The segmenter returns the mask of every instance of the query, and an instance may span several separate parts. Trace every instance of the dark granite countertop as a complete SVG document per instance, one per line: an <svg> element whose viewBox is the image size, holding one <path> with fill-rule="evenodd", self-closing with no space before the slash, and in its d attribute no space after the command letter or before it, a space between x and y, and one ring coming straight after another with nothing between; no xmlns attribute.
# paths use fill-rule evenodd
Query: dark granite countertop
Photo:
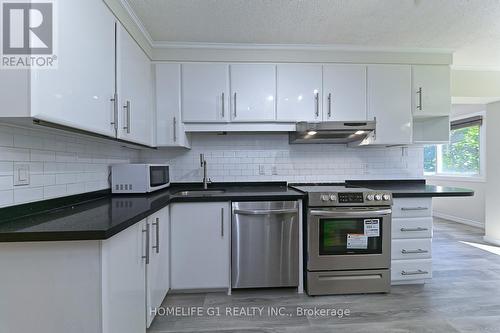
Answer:
<svg viewBox="0 0 500 333"><path fill-rule="evenodd" d="M210 188L225 189L224 193L208 195L193 195L186 197L175 193L189 189L201 189L201 184L175 184L164 190L145 195L113 195L106 191L102 191L28 204L19 205L0 209L0 242L44 241L97 240L107 239L168 205L172 202L234 201L267 200L294 200L304 198L303 194L287 187L286 183L281 182L273 183L247 183L243 184L227 183L211 184Z"/></svg>
<svg viewBox="0 0 500 333"><path fill-rule="evenodd" d="M431 185L426 184L426 181L422 179L410 180L350 180L345 183L349 185L362 187L374 190L384 190L392 192L394 198L415 197L446 197L469 196L473 196L474 192L473 190L461 188Z"/></svg>

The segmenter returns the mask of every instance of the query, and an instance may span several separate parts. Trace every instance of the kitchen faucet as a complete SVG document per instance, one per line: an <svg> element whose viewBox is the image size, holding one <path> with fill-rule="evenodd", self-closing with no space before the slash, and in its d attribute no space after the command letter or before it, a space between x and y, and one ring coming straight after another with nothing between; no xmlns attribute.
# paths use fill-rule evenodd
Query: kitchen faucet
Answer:
<svg viewBox="0 0 500 333"><path fill-rule="evenodd" d="M200 164L202 168L203 166L203 188L205 191L208 187L208 183L212 182L211 181L207 176L207 163L204 157L204 154L200 154Z"/></svg>

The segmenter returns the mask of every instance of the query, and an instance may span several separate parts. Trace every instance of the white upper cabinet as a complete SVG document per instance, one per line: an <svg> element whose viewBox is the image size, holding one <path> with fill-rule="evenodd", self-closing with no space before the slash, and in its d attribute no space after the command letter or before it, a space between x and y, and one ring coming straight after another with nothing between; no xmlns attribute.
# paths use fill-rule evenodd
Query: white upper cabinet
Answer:
<svg viewBox="0 0 500 333"><path fill-rule="evenodd" d="M276 66L269 64L230 64L231 96L232 103L231 116L232 121L252 122L259 121L271 121L275 120L276 75Z"/></svg>
<svg viewBox="0 0 500 333"><path fill-rule="evenodd" d="M413 97L413 116L418 117L447 116L451 113L451 105L450 70L449 66L439 65L412 65Z"/></svg>
<svg viewBox="0 0 500 333"><path fill-rule="evenodd" d="M229 115L230 111L229 102L229 66L226 64L210 64L195 63L191 64L182 64L181 69L181 102L183 122L188 123L225 122L230 119Z"/></svg>
<svg viewBox="0 0 500 333"><path fill-rule="evenodd" d="M185 132L182 120L180 103L181 89L181 77L181 64L156 64L156 130L156 145L162 147L175 146L191 148L190 137Z"/></svg>
<svg viewBox="0 0 500 333"><path fill-rule="evenodd" d="M412 143L412 123L411 100L411 70L409 65L369 65L367 69L368 103L368 119L375 119L377 123L375 133L366 139L364 143L372 144L391 145L408 144Z"/></svg>
<svg viewBox="0 0 500 333"><path fill-rule="evenodd" d="M58 23L61 28L58 32L58 47L57 51L58 61L58 69L31 70L31 113L32 117L70 127L114 137L115 133L113 123L113 105L112 100L115 89L114 81L115 73L114 67L115 59L115 19L102 0L65 0L58 2Z"/></svg>
<svg viewBox="0 0 500 333"><path fill-rule="evenodd" d="M230 288L230 230L231 220L230 204L226 202L198 202L196 203L176 203L170 206L171 214L171 289L179 289Z"/></svg>
<svg viewBox="0 0 500 333"><path fill-rule="evenodd" d="M153 145L153 138L154 130L152 130L153 124L154 109L153 104L153 79L152 66L150 60L141 48L124 28L118 23L117 36L117 58L118 106L118 138L129 141L146 145Z"/></svg>
<svg viewBox="0 0 500 333"><path fill-rule="evenodd" d="M366 100L366 66L362 65L349 65L340 64L336 65L323 65L323 120L328 121L363 121L367 120Z"/></svg>
<svg viewBox="0 0 500 333"><path fill-rule="evenodd" d="M322 109L321 105L322 93L322 65L310 64L279 64L277 67L277 120L290 122L305 121L320 121L322 118Z"/></svg>

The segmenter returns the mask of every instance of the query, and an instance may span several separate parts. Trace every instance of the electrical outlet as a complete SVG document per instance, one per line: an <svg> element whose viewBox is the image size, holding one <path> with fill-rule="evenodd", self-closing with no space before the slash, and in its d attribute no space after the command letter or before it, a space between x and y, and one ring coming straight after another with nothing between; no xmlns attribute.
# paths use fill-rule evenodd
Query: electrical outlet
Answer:
<svg viewBox="0 0 500 333"><path fill-rule="evenodd" d="M16 163L14 166L14 186L30 185L30 168L29 164Z"/></svg>
<svg viewBox="0 0 500 333"><path fill-rule="evenodd" d="M265 166L263 165L259 165L259 175L265 175Z"/></svg>

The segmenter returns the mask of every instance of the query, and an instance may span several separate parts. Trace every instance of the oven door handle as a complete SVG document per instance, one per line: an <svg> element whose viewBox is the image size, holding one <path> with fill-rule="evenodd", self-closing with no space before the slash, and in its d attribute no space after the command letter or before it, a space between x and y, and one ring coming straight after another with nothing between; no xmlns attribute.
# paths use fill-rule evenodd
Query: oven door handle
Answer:
<svg viewBox="0 0 500 333"><path fill-rule="evenodd" d="M380 210L375 210L353 211L345 211L323 210L310 210L309 214L313 216L332 217L337 217L341 216L344 217L365 217L369 218L375 216L381 216L388 215L392 213L392 209L378 209Z"/></svg>

